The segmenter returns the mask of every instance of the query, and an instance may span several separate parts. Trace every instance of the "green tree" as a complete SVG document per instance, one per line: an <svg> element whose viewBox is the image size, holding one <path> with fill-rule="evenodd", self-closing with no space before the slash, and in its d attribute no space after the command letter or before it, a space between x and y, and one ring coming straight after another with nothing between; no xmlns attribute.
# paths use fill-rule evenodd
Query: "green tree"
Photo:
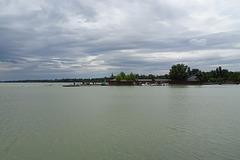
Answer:
<svg viewBox="0 0 240 160"><path fill-rule="evenodd" d="M207 82L209 78L208 79L208 74L206 72L202 72L202 81Z"/></svg>
<svg viewBox="0 0 240 160"><path fill-rule="evenodd" d="M219 69L220 68L216 68L216 78L220 76Z"/></svg>
<svg viewBox="0 0 240 160"><path fill-rule="evenodd" d="M128 74L130 75L126 75L124 74L126 73L122 72L116 76L115 79L118 81L124 80L124 79L128 81L135 81L135 79L136 79L134 74L132 73Z"/></svg>
<svg viewBox="0 0 240 160"><path fill-rule="evenodd" d="M115 78L116 81L121 81L123 79L121 75L119 73Z"/></svg>
<svg viewBox="0 0 240 160"><path fill-rule="evenodd" d="M220 65L219 68L219 74L222 78L223 74L222 76L222 69Z"/></svg>
<svg viewBox="0 0 240 160"><path fill-rule="evenodd" d="M216 78L210 78L209 81L212 82L216 82Z"/></svg>
<svg viewBox="0 0 240 160"><path fill-rule="evenodd" d="M201 71L198 69L192 69L191 74L194 75L199 75Z"/></svg>
<svg viewBox="0 0 240 160"><path fill-rule="evenodd" d="M191 71L190 67L188 67L188 71L187 71L189 75L191 75Z"/></svg>
<svg viewBox="0 0 240 160"><path fill-rule="evenodd" d="M218 71L213 70L209 72L209 78L217 78L218 77L217 72ZM217 68L216 70L218 70Z"/></svg>
<svg viewBox="0 0 240 160"><path fill-rule="evenodd" d="M130 75L126 75L125 78L125 80L130 81L131 79Z"/></svg>
<svg viewBox="0 0 240 160"><path fill-rule="evenodd" d="M131 72L129 75L130 76L130 80L135 81L136 79L135 75Z"/></svg>
<svg viewBox="0 0 240 160"><path fill-rule="evenodd" d="M228 70L227 69L223 69L222 72L222 76L224 80L227 80L228 76Z"/></svg>
<svg viewBox="0 0 240 160"><path fill-rule="evenodd" d="M215 80L219 83L222 83L224 79L221 77L220 77Z"/></svg>
<svg viewBox="0 0 240 160"><path fill-rule="evenodd" d="M188 66L183 64L176 64L178 65L173 65L170 70L169 75L171 80L184 80L188 78L188 71L187 73Z"/></svg>
<svg viewBox="0 0 240 160"><path fill-rule="evenodd" d="M126 73L122 72L120 74L123 80L124 78L125 80L125 74Z"/></svg>

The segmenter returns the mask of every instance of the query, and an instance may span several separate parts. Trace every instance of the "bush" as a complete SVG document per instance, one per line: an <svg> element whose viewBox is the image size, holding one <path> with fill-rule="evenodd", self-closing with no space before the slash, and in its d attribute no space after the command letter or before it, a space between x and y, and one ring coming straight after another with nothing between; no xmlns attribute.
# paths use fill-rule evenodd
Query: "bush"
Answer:
<svg viewBox="0 0 240 160"><path fill-rule="evenodd" d="M209 81L212 82L216 82L216 78L210 78Z"/></svg>
<svg viewBox="0 0 240 160"><path fill-rule="evenodd" d="M224 82L223 81L223 78L219 77L219 79L218 77L216 81L220 83Z"/></svg>

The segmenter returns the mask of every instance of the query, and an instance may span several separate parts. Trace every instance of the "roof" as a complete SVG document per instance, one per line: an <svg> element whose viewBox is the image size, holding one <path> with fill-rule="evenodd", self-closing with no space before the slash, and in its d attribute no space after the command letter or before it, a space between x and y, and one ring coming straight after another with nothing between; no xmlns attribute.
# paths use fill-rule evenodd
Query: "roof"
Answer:
<svg viewBox="0 0 240 160"><path fill-rule="evenodd" d="M136 81L143 82L149 82L153 80L151 79L136 79Z"/></svg>
<svg viewBox="0 0 240 160"><path fill-rule="evenodd" d="M141 82L152 82L152 79L136 79L136 81ZM161 81L169 81L169 79L155 79L153 80L158 82Z"/></svg>
<svg viewBox="0 0 240 160"><path fill-rule="evenodd" d="M197 76L193 76L189 78L188 77L187 81L200 81Z"/></svg>
<svg viewBox="0 0 240 160"><path fill-rule="evenodd" d="M118 82L133 82L131 80L129 81L125 80L121 80ZM110 80L109 81L113 82L118 80L115 79L112 79Z"/></svg>
<svg viewBox="0 0 240 160"><path fill-rule="evenodd" d="M154 80L159 82L160 81L171 81L168 79L156 79Z"/></svg>

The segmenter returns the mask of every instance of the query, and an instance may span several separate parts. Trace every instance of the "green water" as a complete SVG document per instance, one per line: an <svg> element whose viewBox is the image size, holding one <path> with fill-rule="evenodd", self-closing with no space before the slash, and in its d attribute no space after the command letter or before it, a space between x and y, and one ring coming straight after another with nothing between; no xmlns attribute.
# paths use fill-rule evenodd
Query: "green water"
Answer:
<svg viewBox="0 0 240 160"><path fill-rule="evenodd" d="M19 84L0 84L0 160L7 160L124 160L240 160L240 95L240 86L236 85L192 86L164 86L160 87L143 86L121 87L99 86L64 88L59 84L30 84L25 83Z"/></svg>

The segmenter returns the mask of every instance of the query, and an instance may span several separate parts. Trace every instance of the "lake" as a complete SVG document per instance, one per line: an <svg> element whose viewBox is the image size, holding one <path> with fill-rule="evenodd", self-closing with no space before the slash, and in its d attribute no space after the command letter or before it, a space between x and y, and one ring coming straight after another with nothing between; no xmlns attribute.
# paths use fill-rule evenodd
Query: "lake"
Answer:
<svg viewBox="0 0 240 160"><path fill-rule="evenodd" d="M7 160L117 160L240 160L240 85L181 86L106 86L62 87L62 84L52 83L0 83L0 160Z"/></svg>

